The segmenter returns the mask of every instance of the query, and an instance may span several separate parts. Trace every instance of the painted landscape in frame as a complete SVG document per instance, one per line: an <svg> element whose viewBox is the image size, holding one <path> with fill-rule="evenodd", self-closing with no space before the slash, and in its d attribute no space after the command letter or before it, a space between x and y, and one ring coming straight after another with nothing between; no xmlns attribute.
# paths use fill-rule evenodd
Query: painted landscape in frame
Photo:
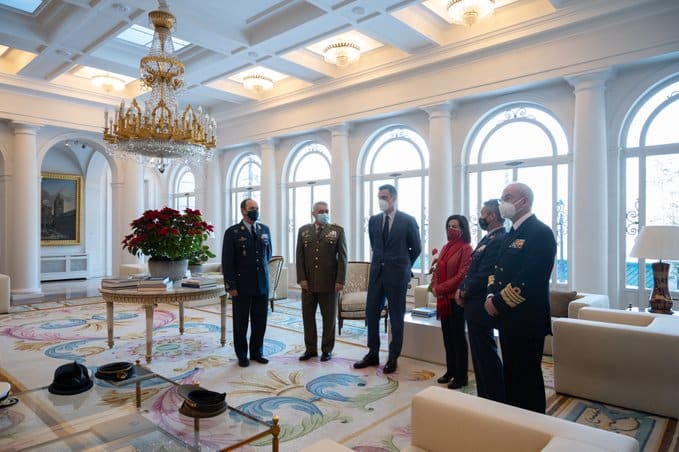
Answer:
<svg viewBox="0 0 679 452"><path fill-rule="evenodd" d="M80 231L81 215L82 211L81 204L82 176L77 175L54 173L42 173L41 186L41 245L76 245L81 243Z"/></svg>

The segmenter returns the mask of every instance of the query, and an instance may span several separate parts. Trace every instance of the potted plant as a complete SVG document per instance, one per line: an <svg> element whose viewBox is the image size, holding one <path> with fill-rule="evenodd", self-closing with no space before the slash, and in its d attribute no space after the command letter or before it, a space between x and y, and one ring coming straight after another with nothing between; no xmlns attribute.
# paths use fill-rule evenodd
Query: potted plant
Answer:
<svg viewBox="0 0 679 452"><path fill-rule="evenodd" d="M122 242L123 248L129 251L132 255L139 256L144 255L149 257L149 273L153 276L167 276L174 280L181 279L185 275L189 259L206 259L214 256L204 243L214 229L213 225L205 222L200 211L187 208L183 214L176 210L165 206L162 210L148 210L140 217L131 222L132 233L125 236Z"/></svg>

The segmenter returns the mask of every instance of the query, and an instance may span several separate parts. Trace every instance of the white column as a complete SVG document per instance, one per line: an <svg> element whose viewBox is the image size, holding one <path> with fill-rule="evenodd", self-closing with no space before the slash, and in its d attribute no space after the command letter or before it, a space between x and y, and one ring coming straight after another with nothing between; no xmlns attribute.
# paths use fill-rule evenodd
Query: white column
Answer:
<svg viewBox="0 0 679 452"><path fill-rule="evenodd" d="M571 226L569 233L572 249L571 267L572 271L572 288L582 292L608 293L608 250L607 179L606 158L607 160L605 87L610 71L600 71L566 78L573 87L575 95L573 149L573 198L570 203L571 209Z"/></svg>
<svg viewBox="0 0 679 452"><path fill-rule="evenodd" d="M349 144L348 137L349 127L346 123L328 128L331 132L331 138L330 149L332 161L331 168L331 180L330 184L331 192L330 206L331 216L331 221L338 224L344 228L346 233L351 235L347 237L347 240L355 241L357 237L351 233L352 229L351 224L351 207L355 204L351 202L349 155Z"/></svg>
<svg viewBox="0 0 679 452"><path fill-rule="evenodd" d="M119 212L119 230L117 235L114 234L113 248L122 250L121 242L125 236L131 232L129 224L143 213L143 208L144 204L143 199L144 184L143 175L143 167L133 159L128 159L121 162L122 174L122 183L118 188L114 182L113 186L113 204L115 211ZM123 251L121 258L121 263L130 264L135 264L141 262L138 258L132 255L127 251ZM118 268L114 266L114 271L117 272ZM116 201L116 193L119 197Z"/></svg>
<svg viewBox="0 0 679 452"><path fill-rule="evenodd" d="M220 175L220 168L217 161L212 161L202 166L203 170L206 174L206 182L202 187L204 203L204 218L214 226L214 236L207 240L207 244L213 253L217 255L217 259L221 259L221 244L224 227L222 223L222 216L220 213L224 204L222 198L224 183Z"/></svg>
<svg viewBox="0 0 679 452"><path fill-rule="evenodd" d="M453 213L453 186L454 188L451 113L454 105L449 102L441 104L422 108L428 113L430 121L429 126L430 159L429 170L429 202L427 207L428 231L422 230L423 234L428 233L429 250L423 250L423 254L430 252L432 248L438 248L446 242L445 219Z"/></svg>
<svg viewBox="0 0 679 452"><path fill-rule="evenodd" d="M37 134L38 126L14 123L13 181L11 219L10 249L11 255L10 266L11 288L13 294L41 294L39 270L40 266L40 168L37 158Z"/></svg>
<svg viewBox="0 0 679 452"><path fill-rule="evenodd" d="M279 216L278 207L281 201L276 195L276 188L278 185L275 156L275 144L274 140L264 140L259 143L260 148L262 165L261 178L261 194L260 213L262 222L268 225L272 235L273 251L274 255L282 255L283 245L285 238L285 234L281 231L278 220Z"/></svg>

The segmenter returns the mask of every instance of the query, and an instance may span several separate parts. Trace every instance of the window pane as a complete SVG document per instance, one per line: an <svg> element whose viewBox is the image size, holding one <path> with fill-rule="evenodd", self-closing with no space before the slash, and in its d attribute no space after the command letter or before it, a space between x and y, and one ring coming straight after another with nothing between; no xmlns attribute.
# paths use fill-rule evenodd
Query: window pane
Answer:
<svg viewBox="0 0 679 452"><path fill-rule="evenodd" d="M398 209L415 217L421 232L422 228L422 214L423 210L422 201L422 191L421 184L422 182L420 177L413 177L409 178L403 178L398 180ZM413 271L417 271L421 270L422 255L419 256L413 267ZM444 238L433 238L434 240L442 243ZM425 253L430 251L426 249Z"/></svg>
<svg viewBox="0 0 679 452"><path fill-rule="evenodd" d="M523 122L512 122L496 130L489 138L482 151L482 157L481 159L483 163L518 160L538 157L553 156L553 145L543 129L532 123Z"/></svg>
<svg viewBox="0 0 679 452"><path fill-rule="evenodd" d="M422 169L422 161L418 150L411 142L404 140L393 140L384 145L379 151L375 157L372 168L372 173L393 173L408 170L415 170Z"/></svg>
<svg viewBox="0 0 679 452"><path fill-rule="evenodd" d="M330 203L330 184L318 184L313 186L313 201L312 206L313 208L313 203L321 201L325 202ZM331 218L332 216L332 211L334 207L330 206Z"/></svg>
<svg viewBox="0 0 679 452"><path fill-rule="evenodd" d="M557 282L561 284L567 284L569 272L568 265L568 239L569 235L568 214L569 199L568 196L569 190L568 169L568 165L563 164L558 166L557 171L557 182L556 187L557 191L556 212L556 229L555 233L557 241L557 253L556 272Z"/></svg>
<svg viewBox="0 0 679 452"><path fill-rule="evenodd" d="M636 112L630 124L625 142L626 147L631 148L640 147L641 133L643 127L651 114L655 109L669 98L674 95L676 96L679 91L679 82L675 82L658 91L647 99Z"/></svg>
<svg viewBox="0 0 679 452"><path fill-rule="evenodd" d="M293 189L294 209L294 218L293 229L289 237L289 241L291 244L291 249L296 250L297 231L301 226L310 222L312 217L311 216L312 203L311 200L311 186L301 186ZM294 251L290 253L291 261L294 261L295 252Z"/></svg>
<svg viewBox="0 0 679 452"><path fill-rule="evenodd" d="M380 135L371 143L370 148L365 160L364 174L387 173L399 172L408 169L424 169L429 167L429 155L427 146L424 140L420 135L409 129L397 127L384 132ZM397 164L394 170L394 162L389 161L377 163L375 161L382 152L387 148L386 158L393 159L395 155L392 153L401 151L398 146L406 147L403 152L409 154L402 164ZM394 149L392 141L398 143ZM414 151L418 154L416 159L412 151ZM396 159L401 159L401 156L397 154ZM385 156L381 156L380 159L385 159Z"/></svg>
<svg viewBox="0 0 679 452"><path fill-rule="evenodd" d="M625 192L625 285L629 288L635 288L639 287L640 279L638 264L638 259L628 256L639 232L639 159L635 157L625 159L626 172L625 176L626 183Z"/></svg>
<svg viewBox="0 0 679 452"><path fill-rule="evenodd" d="M552 198L552 166L540 166L542 167L522 168L518 169L517 181L525 183L530 186L534 194L533 211L541 221L551 226L552 222L552 217L554 206L554 201Z"/></svg>
<svg viewBox="0 0 679 452"><path fill-rule="evenodd" d="M235 173L236 175L234 183L234 188L243 188L259 186L261 185L261 160L257 156L250 154L238 162L237 168Z"/></svg>
<svg viewBox="0 0 679 452"><path fill-rule="evenodd" d="M679 128L677 126L679 115L679 94L674 102L664 107L662 111L654 118L648 129L645 139L647 145L655 145L675 143L679 143Z"/></svg>
<svg viewBox="0 0 679 452"><path fill-rule="evenodd" d="M181 177L178 184L178 189L177 193L193 193L195 190L194 174L190 171L186 171Z"/></svg>
<svg viewBox="0 0 679 452"><path fill-rule="evenodd" d="M294 181L316 181L330 178L330 168L328 160L322 155L318 153L311 153L302 158L298 165L294 177Z"/></svg>
<svg viewBox="0 0 679 452"><path fill-rule="evenodd" d="M679 153L677 154L648 156L646 160L646 225L679 225Z"/></svg>

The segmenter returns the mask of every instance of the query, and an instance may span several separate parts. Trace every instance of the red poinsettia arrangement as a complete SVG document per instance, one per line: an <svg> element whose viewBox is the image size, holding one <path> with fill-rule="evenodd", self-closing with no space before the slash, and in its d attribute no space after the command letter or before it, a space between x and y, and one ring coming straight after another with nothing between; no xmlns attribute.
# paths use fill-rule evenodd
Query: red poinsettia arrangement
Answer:
<svg viewBox="0 0 679 452"><path fill-rule="evenodd" d="M215 227L204 220L200 211L187 208L183 214L176 210L165 206L162 210L148 210L140 217L131 222L132 233L125 236L122 242L123 248L137 256L143 255L148 256L155 260L174 260L187 259L191 262L199 263L204 262L209 258L215 256L204 243L213 231Z"/></svg>

